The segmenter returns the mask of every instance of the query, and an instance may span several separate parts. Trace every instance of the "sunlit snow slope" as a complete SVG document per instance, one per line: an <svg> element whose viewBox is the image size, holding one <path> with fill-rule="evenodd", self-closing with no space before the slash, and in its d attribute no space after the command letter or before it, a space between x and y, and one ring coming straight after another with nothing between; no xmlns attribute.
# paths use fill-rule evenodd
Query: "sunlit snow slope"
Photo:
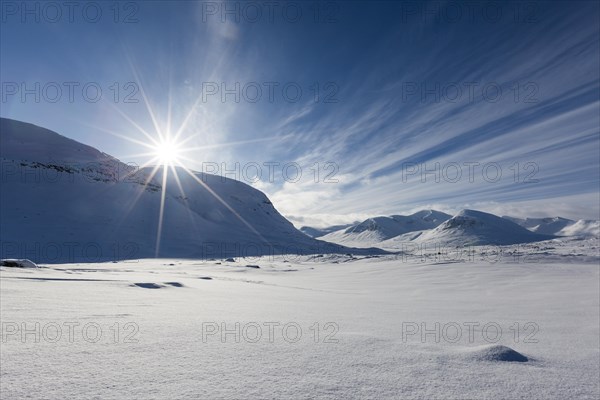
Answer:
<svg viewBox="0 0 600 400"><path fill-rule="evenodd" d="M162 168L150 179L152 168L137 169L95 149L38 126L7 119L0 119L0 157L2 188L0 195L1 245L0 258L27 258L41 262L60 262L93 261L155 257L219 257L243 255L294 253L349 252L347 248L312 239L299 231L279 213L263 193L241 182L218 176L196 173L192 176L181 168L177 169L181 190L171 170L165 188L161 236L158 235L161 198L163 190Z"/></svg>

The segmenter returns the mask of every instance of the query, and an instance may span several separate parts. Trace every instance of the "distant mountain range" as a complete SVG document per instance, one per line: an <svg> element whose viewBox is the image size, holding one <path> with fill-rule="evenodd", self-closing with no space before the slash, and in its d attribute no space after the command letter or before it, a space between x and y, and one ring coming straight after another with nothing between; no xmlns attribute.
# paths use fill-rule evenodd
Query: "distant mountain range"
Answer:
<svg viewBox="0 0 600 400"><path fill-rule="evenodd" d="M600 226L599 221L589 220L576 221L559 217L539 218L531 218L499 217L492 214L474 210L463 210L454 216L433 210L423 210L410 215L399 215L375 217L340 229L327 228L320 230L327 233L316 238L343 245L359 247L378 247L389 250L401 248L402 243L432 243L455 246L464 245L505 245L546 240L561 236L599 237Z"/></svg>

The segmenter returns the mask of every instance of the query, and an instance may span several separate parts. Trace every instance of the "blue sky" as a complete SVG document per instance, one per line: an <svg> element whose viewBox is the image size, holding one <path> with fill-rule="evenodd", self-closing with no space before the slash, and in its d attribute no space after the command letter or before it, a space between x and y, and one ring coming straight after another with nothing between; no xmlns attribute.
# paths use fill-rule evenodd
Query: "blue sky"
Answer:
<svg viewBox="0 0 600 400"><path fill-rule="evenodd" d="M599 4L591 1L549 2L234 2L152 1L144 2L76 2L71 14L61 2L56 10L39 3L3 2L1 33L2 116L35 123L95 147L128 162L142 164L148 160L143 130L155 137L180 132L180 140L186 140L182 162L190 168L207 171L217 166L231 171L228 176L247 181L268 194L278 209L296 224L322 225L354 221L369 216L408 212L427 207L451 212L464 208L475 208L505 215L526 216L559 215L574 218L599 218L600 98ZM103 91L100 100L94 101L96 87ZM260 166L261 180L255 181L256 165ZM303 175L295 179L298 165Z"/></svg>

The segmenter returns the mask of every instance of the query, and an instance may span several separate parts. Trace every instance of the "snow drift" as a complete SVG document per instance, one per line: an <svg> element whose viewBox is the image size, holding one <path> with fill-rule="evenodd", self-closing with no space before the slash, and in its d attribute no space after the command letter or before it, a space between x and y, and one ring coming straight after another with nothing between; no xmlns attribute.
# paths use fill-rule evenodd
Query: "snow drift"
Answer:
<svg viewBox="0 0 600 400"><path fill-rule="evenodd" d="M467 353L470 358L480 361L499 362L525 362L530 361L528 357L507 346L501 345L485 345L470 349Z"/></svg>

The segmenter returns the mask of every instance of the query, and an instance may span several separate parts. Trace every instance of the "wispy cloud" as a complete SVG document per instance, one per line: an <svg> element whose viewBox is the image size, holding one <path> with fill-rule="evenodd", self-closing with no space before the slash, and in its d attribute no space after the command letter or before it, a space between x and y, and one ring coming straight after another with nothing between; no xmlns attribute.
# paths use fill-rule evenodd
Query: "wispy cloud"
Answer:
<svg viewBox="0 0 600 400"><path fill-rule="evenodd" d="M204 163L216 163L229 171L249 163L279 163L270 177L265 166L260 182L251 183L270 196L278 209L297 223L323 224L349 222L368 215L393 214L431 206L447 212L469 206L509 214L541 213L577 218L599 218L600 97L599 4L579 1L576 8L555 2L538 2L534 21L516 21L510 9L498 23L480 18L451 21L420 14L405 19L397 2L344 2L338 23L320 24L306 18L296 23L279 20L255 23L205 15L202 3L184 2L176 14L160 3L147 5L134 30L107 32L84 26L63 26L58 36L75 38L70 48L54 47L54 53L76 65L74 79L58 66L49 66L42 74L47 81L92 80L107 83L134 80L144 88L145 101L135 104L81 104L18 103L3 104L3 116L38 123L132 161L145 162L132 156L139 153L139 146L121 140L122 135L145 141L138 128L147 132L180 130L188 151L187 168L202 169ZM22 66L24 47L3 41L2 58L3 80L26 81L37 74L34 64ZM41 25L12 27L16 36L56 38L56 31ZM298 181L287 180L280 166L296 162L304 172ZM281 92L289 83L301 89L303 95L296 102ZM86 57L87 39L108 45ZM41 41L29 40L29 51L46 54ZM243 97L259 86L263 94L256 102ZM336 184L322 179L332 171ZM454 182L456 164L461 168L461 177ZM502 177L490 179L498 166ZM156 30L156 19L165 29ZM155 122L145 104L151 105Z"/></svg>

